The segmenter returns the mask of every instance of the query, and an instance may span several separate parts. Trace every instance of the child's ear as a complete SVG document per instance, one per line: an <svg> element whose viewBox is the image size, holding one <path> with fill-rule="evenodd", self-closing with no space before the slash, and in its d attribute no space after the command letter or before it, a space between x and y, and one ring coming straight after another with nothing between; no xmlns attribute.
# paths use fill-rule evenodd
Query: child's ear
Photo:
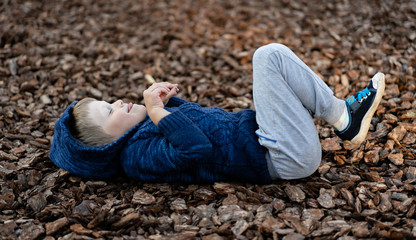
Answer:
<svg viewBox="0 0 416 240"><path fill-rule="evenodd" d="M72 136L76 137L80 134L79 133L76 127L76 122L73 112L73 108L72 106L69 110L69 130Z"/></svg>

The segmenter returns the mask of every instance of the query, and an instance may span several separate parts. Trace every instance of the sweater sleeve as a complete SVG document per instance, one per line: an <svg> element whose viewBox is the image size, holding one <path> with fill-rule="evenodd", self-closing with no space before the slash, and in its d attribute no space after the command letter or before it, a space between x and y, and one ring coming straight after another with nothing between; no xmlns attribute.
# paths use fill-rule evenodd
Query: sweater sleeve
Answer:
<svg viewBox="0 0 416 240"><path fill-rule="evenodd" d="M158 182L162 179L174 178L177 173L181 173L195 167L195 165L212 155L212 145L210 141L200 129L187 117L179 111L174 111L159 122L158 127L164 137L145 137L131 144L122 154L122 164L124 171L128 176L141 181L152 182Z"/></svg>
<svg viewBox="0 0 416 240"><path fill-rule="evenodd" d="M180 159L201 159L207 156L209 156L212 150L212 145L210 141L206 135L196 126L192 120L191 120L180 111L175 111L163 118L161 120L158 125L159 130L161 131L168 140L171 145L172 145L179 155Z"/></svg>
<svg viewBox="0 0 416 240"><path fill-rule="evenodd" d="M185 100L175 96L173 96L170 100L169 98L168 104L167 102L166 107L177 107L185 103L187 103L189 102Z"/></svg>

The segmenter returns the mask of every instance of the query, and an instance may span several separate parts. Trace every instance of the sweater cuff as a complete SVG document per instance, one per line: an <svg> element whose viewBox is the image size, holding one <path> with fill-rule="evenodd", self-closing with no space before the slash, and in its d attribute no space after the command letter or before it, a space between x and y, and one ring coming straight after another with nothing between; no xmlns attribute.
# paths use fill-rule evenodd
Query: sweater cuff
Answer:
<svg viewBox="0 0 416 240"><path fill-rule="evenodd" d="M185 103L187 103L187 101L178 97L174 96L173 97L169 99L168 104L167 102L166 107L177 107Z"/></svg>

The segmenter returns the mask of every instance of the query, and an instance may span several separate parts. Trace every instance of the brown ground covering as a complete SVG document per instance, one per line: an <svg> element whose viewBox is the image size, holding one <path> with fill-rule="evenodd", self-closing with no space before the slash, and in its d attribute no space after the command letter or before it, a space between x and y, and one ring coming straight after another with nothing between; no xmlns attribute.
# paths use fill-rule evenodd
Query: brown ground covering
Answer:
<svg viewBox="0 0 416 240"><path fill-rule="evenodd" d="M95 1L91 0L43 1L3 0L0 4L0 233L1 239L88 239L95 238L142 239L229 239L304 239L409 238L416 237L416 160L415 141L416 123L415 78L416 56L416 1L336 1L313 0L309 1L187 0L121 0ZM323 150L323 164L312 177L295 181L277 181L269 185L218 183L210 185L149 184L132 181L124 177L103 181L79 178L55 167L48 157L55 122L70 102L89 96L110 101L121 98L127 101L141 101L143 91L152 80L178 82L182 90L180 96L205 106L218 106L233 111L252 107L251 57L255 49L269 42L284 43L294 50L314 71L319 72L338 97L344 98L366 86L369 79L378 71L386 72L386 93L376 113L366 142L358 148L341 142L330 127L320 120L316 121Z"/></svg>

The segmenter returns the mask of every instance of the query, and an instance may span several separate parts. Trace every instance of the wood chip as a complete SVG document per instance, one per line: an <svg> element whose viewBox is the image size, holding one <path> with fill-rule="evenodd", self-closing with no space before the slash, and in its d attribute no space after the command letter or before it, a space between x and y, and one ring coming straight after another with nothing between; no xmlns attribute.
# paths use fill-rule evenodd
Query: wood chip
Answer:
<svg viewBox="0 0 416 240"><path fill-rule="evenodd" d="M411 239L415 238L416 128L416 87L414 49L416 23L414 1L403 1L394 5L389 1L352 1L218 1L148 1L116 0L107 2L74 0L70 1L52 1L50 5L39 1L4 1L0 8L0 113L0 237L6 239L210 239ZM371 121L369 132L363 144L353 145L342 141L327 122L319 118L313 119L322 148L322 162L317 171L307 178L292 180L277 179L265 185L242 182L222 182L202 184L162 183L148 183L135 181L122 174L109 179L86 179L57 168L49 158L55 123L71 103L88 96L110 102L119 99L143 104L142 92L155 82L170 82L179 84L179 97L206 107L220 107L231 113L253 108L253 55L260 46L277 41L287 46L323 80L338 98L344 99L364 89L372 77L381 70L385 73L386 91ZM388 14L380 14L380 9L388 9ZM387 39L381 32L389 33ZM278 145L286 139L278 139Z"/></svg>

